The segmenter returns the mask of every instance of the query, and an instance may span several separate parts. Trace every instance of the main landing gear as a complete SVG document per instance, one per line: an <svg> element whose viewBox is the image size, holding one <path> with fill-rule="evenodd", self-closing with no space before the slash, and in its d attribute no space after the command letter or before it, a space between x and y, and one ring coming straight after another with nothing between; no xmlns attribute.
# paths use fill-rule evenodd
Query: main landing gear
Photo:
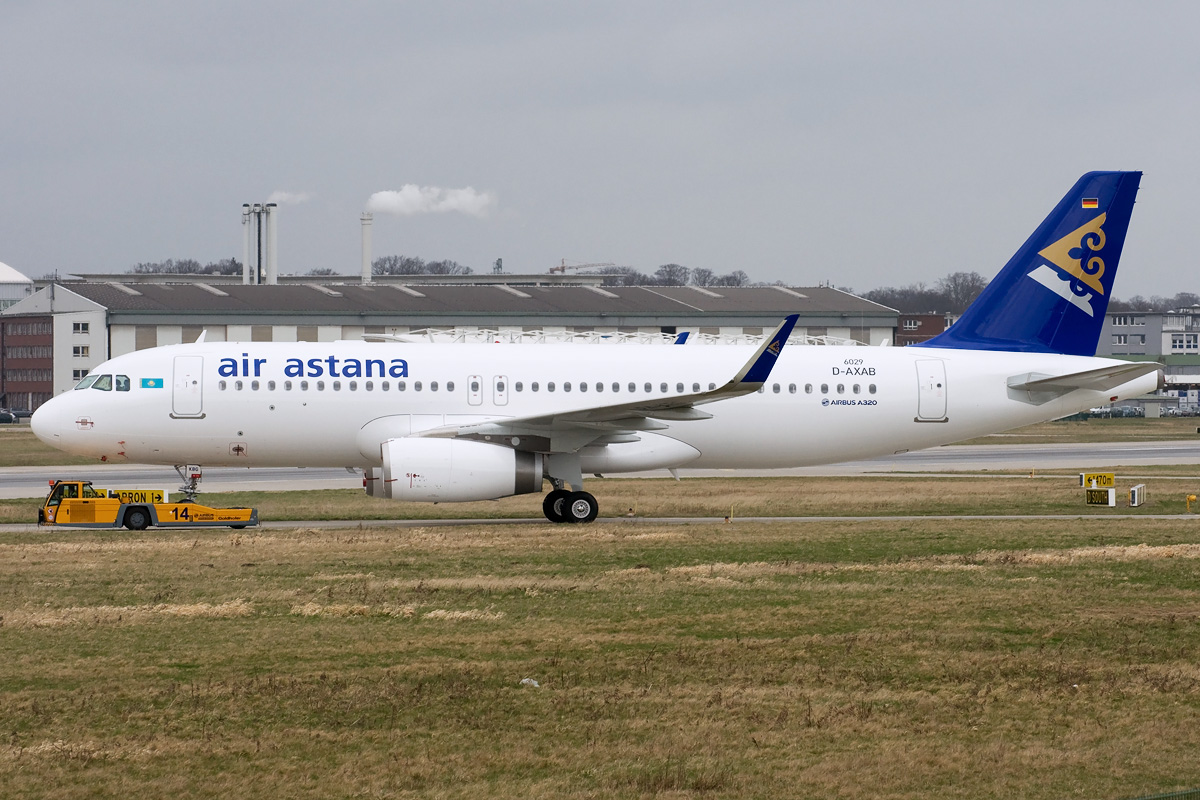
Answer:
<svg viewBox="0 0 1200 800"><path fill-rule="evenodd" d="M563 489L555 489L546 495L543 504L543 511L548 520L557 523L586 523L594 521L598 514L598 504L594 496L584 491L574 492Z"/></svg>
<svg viewBox="0 0 1200 800"><path fill-rule="evenodd" d="M598 514L598 503L593 495L582 490L582 478L579 453L567 453L565 454L548 454L544 460L545 470L554 488L546 496L543 503L543 511L548 520L557 523L588 523L594 521ZM568 490L568 484L574 491Z"/></svg>

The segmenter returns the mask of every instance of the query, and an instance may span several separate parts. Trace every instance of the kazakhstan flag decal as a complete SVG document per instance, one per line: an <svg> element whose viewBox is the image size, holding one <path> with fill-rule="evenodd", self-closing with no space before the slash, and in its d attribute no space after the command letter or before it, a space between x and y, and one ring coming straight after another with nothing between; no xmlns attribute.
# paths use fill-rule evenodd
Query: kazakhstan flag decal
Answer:
<svg viewBox="0 0 1200 800"><path fill-rule="evenodd" d="M141 388L158 389L164 388L164 378L142 378L140 382Z"/></svg>

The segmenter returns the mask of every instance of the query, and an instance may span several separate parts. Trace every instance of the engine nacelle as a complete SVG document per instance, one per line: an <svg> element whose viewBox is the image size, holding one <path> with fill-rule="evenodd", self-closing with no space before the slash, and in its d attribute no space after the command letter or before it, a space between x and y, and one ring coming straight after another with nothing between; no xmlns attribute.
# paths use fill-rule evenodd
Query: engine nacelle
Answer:
<svg viewBox="0 0 1200 800"><path fill-rule="evenodd" d="M399 438L388 440L382 444L383 469L368 469L366 476L367 494L397 500L431 502L464 502L491 499L542 491L543 468L541 455L516 451L507 447L466 440L431 438Z"/></svg>

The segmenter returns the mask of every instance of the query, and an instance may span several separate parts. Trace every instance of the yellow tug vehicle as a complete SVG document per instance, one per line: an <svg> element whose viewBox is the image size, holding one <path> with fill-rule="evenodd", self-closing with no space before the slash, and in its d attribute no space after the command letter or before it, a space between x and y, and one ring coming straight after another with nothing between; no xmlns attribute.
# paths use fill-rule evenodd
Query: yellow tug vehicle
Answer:
<svg viewBox="0 0 1200 800"><path fill-rule="evenodd" d="M149 527L176 528L229 526L237 529L258 525L257 510L252 508L213 508L191 501L169 503L163 490L128 489L100 490L93 487L91 481L53 481L51 490L38 514L38 524L65 527L92 528L127 528L131 530L142 530Z"/></svg>

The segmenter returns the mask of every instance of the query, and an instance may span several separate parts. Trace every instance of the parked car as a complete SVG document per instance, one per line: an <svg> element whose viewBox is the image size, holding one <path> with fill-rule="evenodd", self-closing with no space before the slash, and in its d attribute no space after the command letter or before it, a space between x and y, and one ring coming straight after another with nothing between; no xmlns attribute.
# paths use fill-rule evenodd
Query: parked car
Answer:
<svg viewBox="0 0 1200 800"><path fill-rule="evenodd" d="M7 409L0 409L0 424L9 423L14 423L18 422L18 418L15 413Z"/></svg>

